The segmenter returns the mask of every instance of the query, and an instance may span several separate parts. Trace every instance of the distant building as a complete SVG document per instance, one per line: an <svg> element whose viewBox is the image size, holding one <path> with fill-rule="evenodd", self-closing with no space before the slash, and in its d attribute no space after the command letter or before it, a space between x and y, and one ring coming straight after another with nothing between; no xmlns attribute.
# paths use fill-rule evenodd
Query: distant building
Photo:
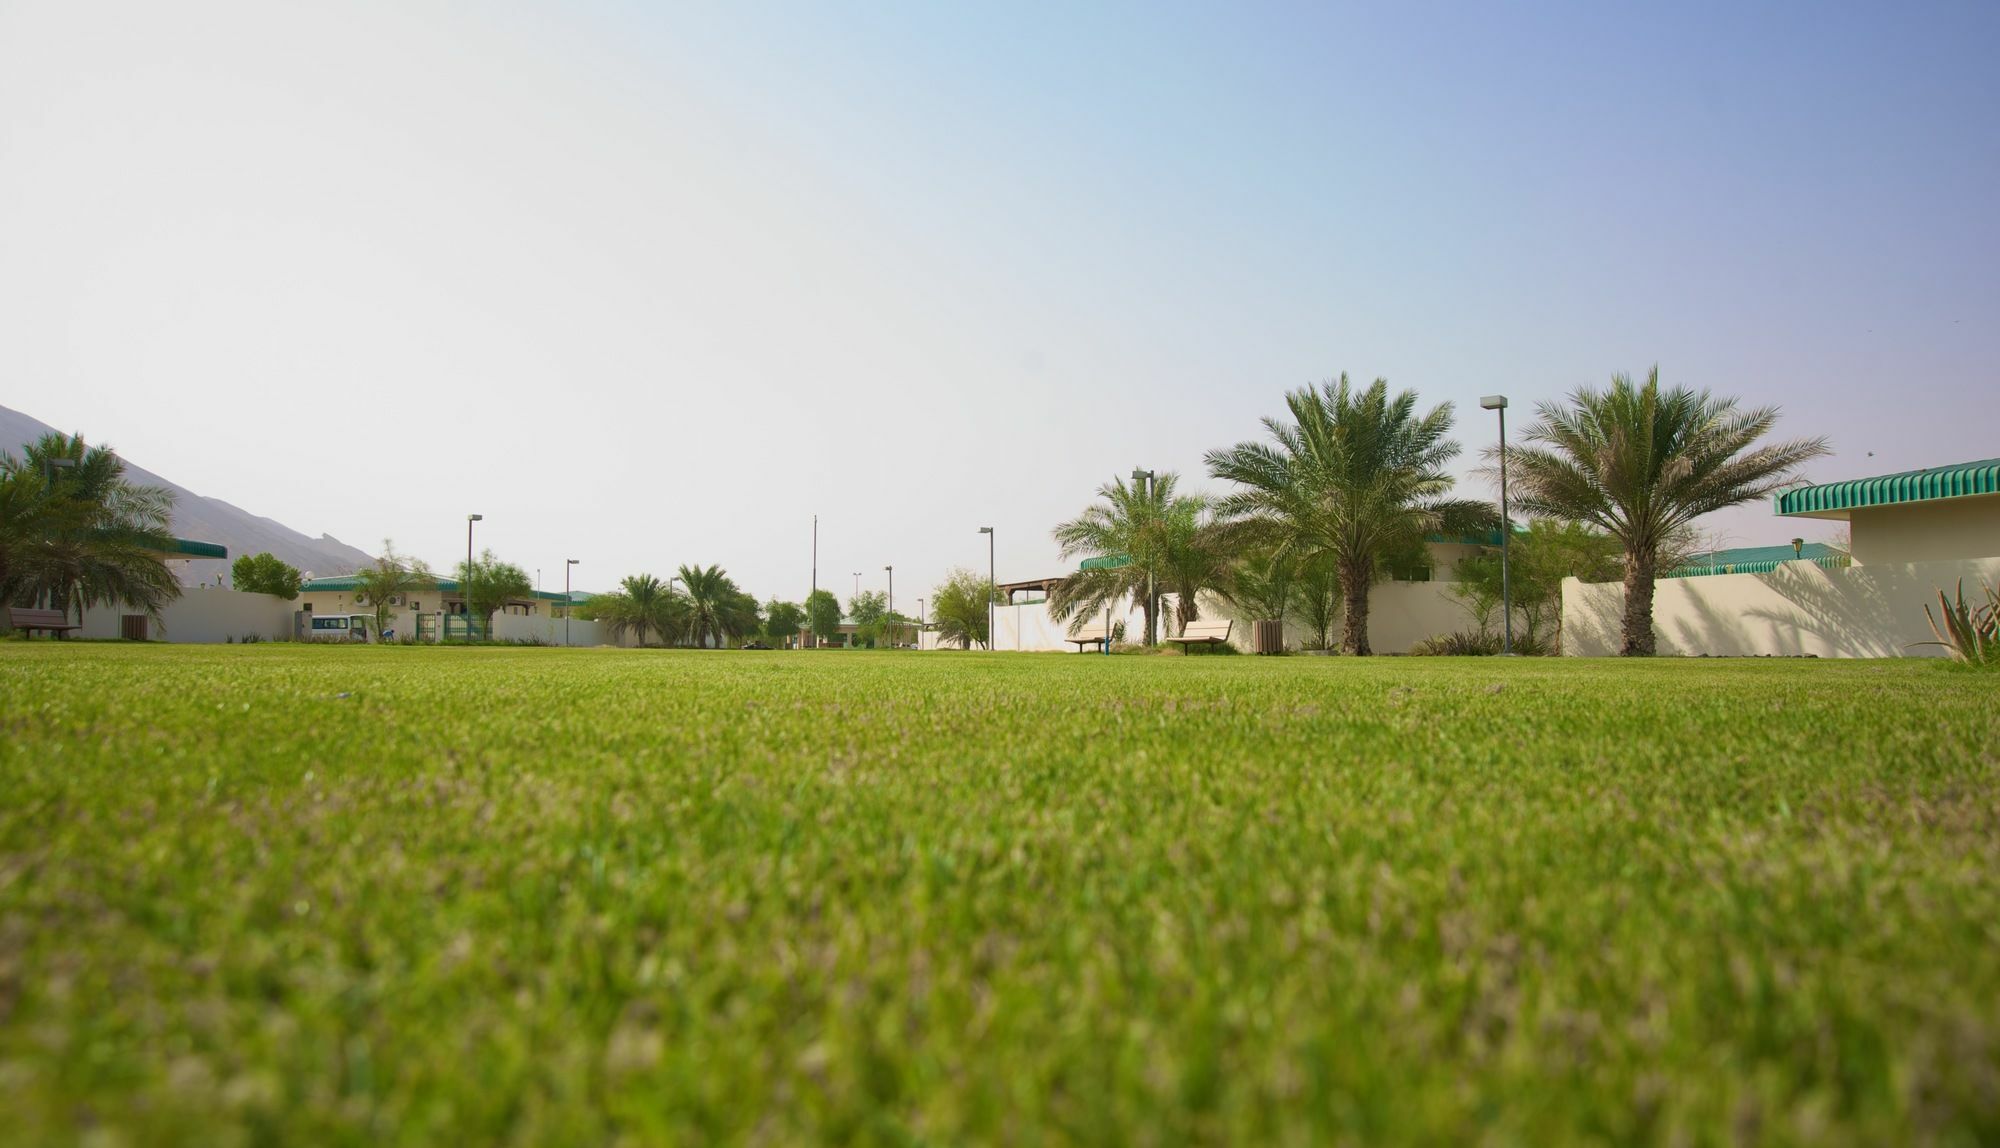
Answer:
<svg viewBox="0 0 2000 1148"><path fill-rule="evenodd" d="M1775 496L1776 512L1781 515L1848 521L1853 562L1857 566L1876 564L1909 564L2000 556L2000 459L1989 459L1892 474L1795 488Z"/></svg>
<svg viewBox="0 0 2000 1148"><path fill-rule="evenodd" d="M373 608L360 593L361 579L358 574L307 579L302 585L297 608L315 614L369 613ZM452 579L436 579L430 586L394 597L388 605L418 615L437 613L454 616L465 614L466 606L458 582ZM509 599L499 612L511 616L564 618L573 600L559 592L534 591L527 595Z"/></svg>

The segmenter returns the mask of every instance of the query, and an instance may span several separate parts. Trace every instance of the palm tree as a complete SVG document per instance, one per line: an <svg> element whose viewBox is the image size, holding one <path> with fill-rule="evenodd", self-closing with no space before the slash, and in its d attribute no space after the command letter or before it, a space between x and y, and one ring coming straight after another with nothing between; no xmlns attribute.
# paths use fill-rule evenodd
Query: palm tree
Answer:
<svg viewBox="0 0 2000 1148"><path fill-rule="evenodd" d="M756 629L756 601L741 590L721 567L713 565L707 567L683 565L677 574L684 589L686 608L681 629L687 643L699 647L713 645L719 647L731 640Z"/></svg>
<svg viewBox="0 0 2000 1148"><path fill-rule="evenodd" d="M1755 446L1776 424L1776 407L1739 410L1735 401L1682 387L1661 393L1656 365L1642 387L1623 374L1615 375L1608 390L1579 389L1564 403L1541 403L1521 445L1508 452L1509 478L1521 511L1591 525L1612 534L1623 546L1625 598L1621 654L1644 656L1656 651L1651 611L1661 548L1689 532L1699 516L1767 496L1790 482L1801 464L1828 453L1824 438L1800 439Z"/></svg>
<svg viewBox="0 0 2000 1148"><path fill-rule="evenodd" d="M1209 500L1201 496L1177 496L1178 475L1166 472L1142 489L1117 478L1097 490L1100 501L1053 531L1063 560L1080 557L1102 560L1056 583L1047 604L1056 622L1073 619L1072 628L1125 598L1140 604L1149 634L1163 594L1173 593L1177 599L1177 615L1182 626L1198 617L1198 592L1214 587L1227 571L1227 558L1211 528Z"/></svg>
<svg viewBox="0 0 2000 1148"><path fill-rule="evenodd" d="M1405 391L1391 399L1386 381L1379 379L1357 394L1344 373L1337 381L1292 391L1285 398L1293 420L1263 419L1273 443L1244 442L1205 456L1211 475L1239 484L1239 491L1222 500L1217 510L1245 536L1265 541L1279 554L1307 560L1323 554L1334 563L1345 597L1343 647L1350 654L1369 655L1368 628L1369 590L1388 556L1422 546L1426 533L1477 529L1495 519L1491 508L1480 502L1447 499L1453 480L1442 468L1460 449L1447 435L1452 423L1451 404L1440 404L1418 418L1415 392Z"/></svg>
<svg viewBox="0 0 2000 1148"><path fill-rule="evenodd" d="M23 459L0 454L0 481L4 481L9 506L0 533L0 588L9 603L35 604L80 615L91 606L117 601L157 619L162 607L181 593L178 581L160 556L174 546L170 528L173 499L170 489L128 482L123 461L109 448L88 446L81 437L50 433L26 448Z"/></svg>
<svg viewBox="0 0 2000 1148"><path fill-rule="evenodd" d="M622 640L626 634L632 634L639 645L644 646L650 633L664 638L670 629L678 625L681 613L675 596L667 583L650 574L625 576L619 590L590 599L587 610L593 618L605 622L613 641Z"/></svg>

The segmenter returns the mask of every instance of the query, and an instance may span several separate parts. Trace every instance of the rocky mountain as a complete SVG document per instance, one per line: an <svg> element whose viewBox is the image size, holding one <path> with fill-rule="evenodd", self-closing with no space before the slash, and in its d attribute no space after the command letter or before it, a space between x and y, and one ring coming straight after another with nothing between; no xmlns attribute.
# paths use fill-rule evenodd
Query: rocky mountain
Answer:
<svg viewBox="0 0 2000 1148"><path fill-rule="evenodd" d="M321 575L347 573L374 561L370 555L327 534L314 539L270 518L254 515L221 499L199 495L143 467L121 452L131 481L165 487L176 495L173 529L178 537L225 545L233 558L267 551L306 572ZM21 446L57 429L19 412L0 405L0 450L17 454ZM213 583L219 575L227 582L228 561L190 560L183 579L190 583ZM82 432L87 441L93 441L86 427Z"/></svg>

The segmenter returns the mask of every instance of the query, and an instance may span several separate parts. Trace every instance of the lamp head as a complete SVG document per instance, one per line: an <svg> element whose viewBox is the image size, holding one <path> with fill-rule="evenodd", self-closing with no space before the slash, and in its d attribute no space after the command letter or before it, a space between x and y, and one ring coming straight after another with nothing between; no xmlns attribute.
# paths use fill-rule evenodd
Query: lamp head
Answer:
<svg viewBox="0 0 2000 1148"><path fill-rule="evenodd" d="M982 534L993 534L993 527L989 526L983 526L979 528L978 532Z"/></svg>
<svg viewBox="0 0 2000 1148"><path fill-rule="evenodd" d="M571 565L581 564L579 559L570 558L566 560L566 564Z"/></svg>
<svg viewBox="0 0 2000 1148"><path fill-rule="evenodd" d="M1481 398L1480 405L1483 409L1494 410L1505 410L1508 406L1508 398L1503 395L1489 395Z"/></svg>
<svg viewBox="0 0 2000 1148"><path fill-rule="evenodd" d="M467 517L468 522L475 522L483 520L483 514L469 514Z"/></svg>
<svg viewBox="0 0 2000 1148"><path fill-rule="evenodd" d="M55 469L72 469L77 467L78 461L72 458L51 458L47 460L47 465Z"/></svg>

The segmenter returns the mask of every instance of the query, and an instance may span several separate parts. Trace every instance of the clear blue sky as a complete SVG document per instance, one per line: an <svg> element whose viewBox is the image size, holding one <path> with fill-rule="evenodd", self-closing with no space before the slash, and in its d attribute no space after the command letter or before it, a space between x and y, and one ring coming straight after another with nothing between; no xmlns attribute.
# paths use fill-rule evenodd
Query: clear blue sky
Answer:
<svg viewBox="0 0 2000 1148"><path fill-rule="evenodd" d="M0 402L110 441L147 467L302 529L449 560L471 509L503 555L552 572L577 555L585 585L692 561L723 563L758 595L804 593L810 515L822 515L821 583L841 592L893 562L901 606L956 564L984 565L980 524L999 526L1002 579L1060 573L1048 529L1136 464L1199 476L1202 451L1253 436L1286 390L1345 370L1457 404L1468 459L1493 436L1476 396L1505 391L1523 422L1534 402L1659 363L1666 378L1784 407L1782 433L1833 438L1816 477L1846 477L2000 454L2000 115L2000 5L666 5L634 4L295 10L0 6ZM1732 544L1781 542L1800 528L1755 506L1714 524Z"/></svg>

